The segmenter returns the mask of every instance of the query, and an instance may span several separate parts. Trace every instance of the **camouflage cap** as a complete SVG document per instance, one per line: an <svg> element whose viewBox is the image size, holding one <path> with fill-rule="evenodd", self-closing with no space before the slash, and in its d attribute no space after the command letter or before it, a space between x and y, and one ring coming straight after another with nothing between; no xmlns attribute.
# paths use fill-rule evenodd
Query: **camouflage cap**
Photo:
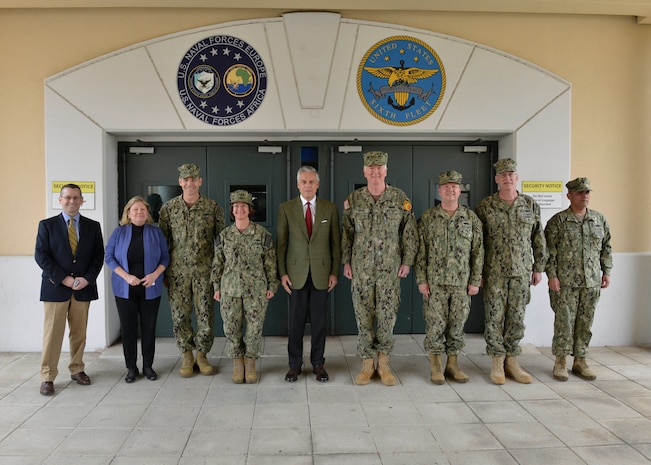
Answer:
<svg viewBox="0 0 651 465"><path fill-rule="evenodd" d="M386 152L378 151L370 151L363 154L364 162L364 166L379 165L386 165L388 160L388 155Z"/></svg>
<svg viewBox="0 0 651 465"><path fill-rule="evenodd" d="M588 178L583 177L579 177L566 183L566 186L569 192L575 192L590 191L590 183Z"/></svg>
<svg viewBox="0 0 651 465"><path fill-rule="evenodd" d="M513 172L517 170L517 165L516 161L510 158L506 158L499 160L493 165L497 174L504 172L509 172L509 171Z"/></svg>
<svg viewBox="0 0 651 465"><path fill-rule="evenodd" d="M439 186L447 183L455 183L460 184L462 179L462 175L458 172L454 170L450 171L445 171L439 174L438 180Z"/></svg>
<svg viewBox="0 0 651 465"><path fill-rule="evenodd" d="M200 168L195 164L190 163L186 163L178 167L179 174L179 178L200 177Z"/></svg>
<svg viewBox="0 0 651 465"><path fill-rule="evenodd" d="M230 194L230 204L239 202L245 203L252 207L252 195L248 191L244 190L236 190Z"/></svg>

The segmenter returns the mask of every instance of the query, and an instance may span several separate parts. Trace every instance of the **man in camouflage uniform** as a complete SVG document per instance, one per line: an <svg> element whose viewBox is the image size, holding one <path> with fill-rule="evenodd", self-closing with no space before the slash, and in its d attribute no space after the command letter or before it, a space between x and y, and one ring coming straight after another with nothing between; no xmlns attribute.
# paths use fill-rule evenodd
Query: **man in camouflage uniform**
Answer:
<svg viewBox="0 0 651 465"><path fill-rule="evenodd" d="M214 299L220 302L220 310L223 321L224 332L227 340L227 355L233 359L233 368L232 381L237 384L258 382L255 361L262 353L262 331L268 302L274 295L279 283L277 275L276 255L271 234L263 227L250 221L254 214L252 196L247 190L237 190L230 194L230 214L235 223L221 231L215 251L211 280L214 288ZM243 337L243 326L247 327Z"/></svg>
<svg viewBox="0 0 651 465"><path fill-rule="evenodd" d="M487 344L487 353L492 356L491 381L495 384L504 384L506 375L518 382L527 384L532 381L531 376L520 367L515 357L521 353L519 345L525 330L524 319L525 309L530 300L530 285L536 285L541 281L547 255L544 233L540 217L540 206L530 197L519 193L516 189L518 178L515 161L509 158L498 160L494 165L496 173L495 180L499 188L498 192L487 197L476 207L476 212L483 225L485 253L484 270L485 337Z"/></svg>
<svg viewBox="0 0 651 465"><path fill-rule="evenodd" d="M445 171L438 176L440 204L426 211L418 221L419 247L414 268L419 291L423 296L423 313L426 325L424 348L430 354L431 380L434 384L445 384L445 375L457 382L466 383L470 378L458 367L458 354L464 346L464 326L470 312L471 296L478 295L484 259L482 225L475 213L459 203L462 175L455 171ZM442 369L441 358L444 353L448 355L444 374Z"/></svg>
<svg viewBox="0 0 651 465"><path fill-rule="evenodd" d="M407 277L416 255L418 244L417 230L411 203L402 190L385 184L388 154L380 151L364 153L364 175L368 182L367 186L353 191L344 202L342 245L343 276L352 280L352 297L358 329L358 352L363 360L363 366L356 378L356 384L368 384L375 371L374 356L378 356L377 371L384 385L395 385L396 380L389 365L389 355L394 345L393 330L400 304L400 278ZM373 328L376 323L377 331Z"/></svg>
<svg viewBox="0 0 651 465"><path fill-rule="evenodd" d="M546 266L551 306L555 313L554 334L552 344L552 352L556 357L553 373L554 378L563 381L567 381L566 356L572 354L574 358L572 372L586 380L595 380L596 376L586 363L587 348L592 335L591 330L595 311L600 295L600 290L608 287L610 283L610 272L613 266L610 242L611 237L608 223L601 213L588 209L590 194L590 184L588 178L576 178L566 184L570 204L569 208L554 215L546 225L545 232L549 254L549 259Z"/></svg>
<svg viewBox="0 0 651 465"><path fill-rule="evenodd" d="M225 222L223 209L213 200L200 195L199 189L202 184L199 167L194 164L184 164L179 167L179 184L183 190L182 194L166 202L160 210L159 225L166 238L170 253L170 264L166 271L168 294L177 346L183 355L180 373L181 377L192 377L195 361L193 350L197 349L196 361L202 375L212 375L216 371L208 362L206 354L211 350L214 338L213 322L214 312L213 292L210 280L215 241ZM193 302L197 325L195 334L191 321Z"/></svg>

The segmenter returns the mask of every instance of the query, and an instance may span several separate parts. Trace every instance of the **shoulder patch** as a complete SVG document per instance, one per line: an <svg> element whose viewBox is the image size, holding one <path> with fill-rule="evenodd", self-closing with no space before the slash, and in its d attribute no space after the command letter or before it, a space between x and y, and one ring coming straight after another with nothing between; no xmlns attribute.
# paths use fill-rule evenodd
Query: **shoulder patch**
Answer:
<svg viewBox="0 0 651 465"><path fill-rule="evenodd" d="M413 207L410 201L405 199L403 203L403 209L406 211L411 211Z"/></svg>
<svg viewBox="0 0 651 465"><path fill-rule="evenodd" d="M350 205L348 200L347 198L344 202L344 209L346 210L350 209Z"/></svg>

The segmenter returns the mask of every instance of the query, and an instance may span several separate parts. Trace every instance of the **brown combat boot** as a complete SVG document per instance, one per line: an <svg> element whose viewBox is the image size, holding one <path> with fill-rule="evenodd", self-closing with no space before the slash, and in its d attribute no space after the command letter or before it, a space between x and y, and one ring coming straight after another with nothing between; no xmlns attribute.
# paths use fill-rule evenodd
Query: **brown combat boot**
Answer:
<svg viewBox="0 0 651 465"><path fill-rule="evenodd" d="M524 384L529 384L532 382L532 378L530 374L529 374L520 367L515 356L507 356L505 364L505 374L517 382Z"/></svg>
<svg viewBox="0 0 651 465"><path fill-rule="evenodd" d="M573 373L582 378L591 381L596 379L597 377L587 364L585 357L574 357L574 360L572 370Z"/></svg>
<svg viewBox="0 0 651 465"><path fill-rule="evenodd" d="M378 364L377 371L382 383L387 386L392 386L396 384L396 379L390 367L389 362L389 357L387 354L379 353L378 356Z"/></svg>
<svg viewBox="0 0 651 465"><path fill-rule="evenodd" d="M245 372L244 365L244 361L243 357L237 357L233 359L233 363L232 382L236 384L240 384L244 383L244 376Z"/></svg>
<svg viewBox="0 0 651 465"><path fill-rule="evenodd" d="M566 356L557 356L556 359L553 371L553 376L556 380L563 381L568 381L568 374L566 366Z"/></svg>
<svg viewBox="0 0 651 465"><path fill-rule="evenodd" d="M199 368L201 374L207 376L214 375L216 371L214 367L209 364L206 354L202 352L197 352L196 362Z"/></svg>
<svg viewBox="0 0 651 465"><path fill-rule="evenodd" d="M501 385L505 384L505 379L504 364L505 356L492 356L492 366L490 374L490 378L493 383L497 385Z"/></svg>
<svg viewBox="0 0 651 465"><path fill-rule="evenodd" d="M256 359L247 357L244 359L245 367L245 381L249 384L253 384L257 382L258 378L256 370Z"/></svg>
<svg viewBox="0 0 651 465"><path fill-rule="evenodd" d="M357 375L355 381L356 385L364 385L368 384L373 376L375 371L374 362L374 358L364 358L362 367L361 371Z"/></svg>
<svg viewBox="0 0 651 465"><path fill-rule="evenodd" d="M441 359L441 354L430 354L429 357L430 362L431 376L430 378L432 383L439 385L445 384L445 379L442 368Z"/></svg>
<svg viewBox="0 0 651 465"><path fill-rule="evenodd" d="M194 364L195 362L193 353L190 349L190 351L183 352L182 363L180 370L180 376L186 378L192 377L194 373Z"/></svg>
<svg viewBox="0 0 651 465"><path fill-rule="evenodd" d="M465 383L469 381L469 377L459 368L458 363L458 355L448 355L445 371L445 375L451 378L455 381L461 383Z"/></svg>

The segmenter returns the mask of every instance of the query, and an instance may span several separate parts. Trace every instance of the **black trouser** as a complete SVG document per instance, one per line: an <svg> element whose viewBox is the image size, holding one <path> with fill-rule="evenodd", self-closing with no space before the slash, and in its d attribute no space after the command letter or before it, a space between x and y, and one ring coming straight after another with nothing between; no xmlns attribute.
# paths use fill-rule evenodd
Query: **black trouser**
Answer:
<svg viewBox="0 0 651 465"><path fill-rule="evenodd" d="M133 296L129 299L116 297L116 301L120 322L124 355L127 369L136 369L137 349L138 327L140 322L142 358L143 356L143 368L152 368L155 349L155 338L157 317L160 301L160 297L149 300L145 300L144 295L140 297Z"/></svg>
<svg viewBox="0 0 651 465"><path fill-rule="evenodd" d="M303 337L308 315L311 323L311 350L310 359L313 366L324 364L324 356L326 333L327 309L327 301L328 293L326 289L318 290L314 286L309 274L305 285L301 290L293 289L290 298L290 314L288 348L290 369L300 369L302 365L303 345Z"/></svg>

